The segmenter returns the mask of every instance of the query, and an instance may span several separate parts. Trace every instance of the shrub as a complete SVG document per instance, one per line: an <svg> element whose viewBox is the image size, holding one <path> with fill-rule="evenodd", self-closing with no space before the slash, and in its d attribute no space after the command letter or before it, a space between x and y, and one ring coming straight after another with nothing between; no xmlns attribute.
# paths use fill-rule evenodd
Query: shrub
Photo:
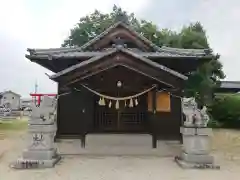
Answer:
<svg viewBox="0 0 240 180"><path fill-rule="evenodd" d="M211 117L208 123L208 127L213 128L221 128L223 125L223 123L221 123L218 121L212 118Z"/></svg>
<svg viewBox="0 0 240 180"><path fill-rule="evenodd" d="M209 108L209 112L214 120L219 122L223 127L230 128L240 128L240 97L238 96L222 96L224 97L219 97L215 98L212 104Z"/></svg>

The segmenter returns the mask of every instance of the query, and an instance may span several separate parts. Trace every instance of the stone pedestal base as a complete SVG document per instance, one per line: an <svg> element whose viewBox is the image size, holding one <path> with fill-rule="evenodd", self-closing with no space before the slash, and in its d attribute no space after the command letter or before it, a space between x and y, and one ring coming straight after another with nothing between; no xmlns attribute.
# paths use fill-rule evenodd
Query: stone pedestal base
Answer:
<svg viewBox="0 0 240 180"><path fill-rule="evenodd" d="M194 163L197 162L203 164L212 164L214 163L214 159L213 156L212 156L205 154L188 154L184 152L179 156L182 160L183 160L190 163Z"/></svg>
<svg viewBox="0 0 240 180"><path fill-rule="evenodd" d="M55 157L57 153L56 154L56 149L48 150L27 150L29 149L23 151L23 153L22 158L25 159L29 159L44 160L49 160Z"/></svg>
<svg viewBox="0 0 240 180"><path fill-rule="evenodd" d="M213 163L201 163L193 162L189 162L183 159L181 158L183 157L177 156L175 158L175 162L181 167L185 169L220 169L220 166L216 165Z"/></svg>
<svg viewBox="0 0 240 180"><path fill-rule="evenodd" d="M177 164L184 168L197 168L204 169L209 168L214 169L218 169L221 167L214 165L214 157L210 155L210 140L212 133L212 129L210 128L198 127L181 127L180 131L183 137L183 145L182 152L180 156L175 157L175 162L176 160Z"/></svg>
<svg viewBox="0 0 240 180"><path fill-rule="evenodd" d="M18 161L12 164L11 165L12 168L19 169L26 169L43 168L51 168L55 166L55 164L62 158L58 155L55 156L55 157L49 160L41 160L25 159L21 158L17 160Z"/></svg>

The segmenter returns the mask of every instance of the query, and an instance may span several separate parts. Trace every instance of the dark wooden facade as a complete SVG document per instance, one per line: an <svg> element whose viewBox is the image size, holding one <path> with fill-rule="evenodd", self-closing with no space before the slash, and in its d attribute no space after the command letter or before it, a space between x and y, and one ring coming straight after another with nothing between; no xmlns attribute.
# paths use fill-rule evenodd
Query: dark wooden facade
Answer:
<svg viewBox="0 0 240 180"><path fill-rule="evenodd" d="M199 64L211 59L215 57L207 50L191 50L162 47L158 47L145 38L138 34L122 22L118 22L101 34L81 47L73 48L45 49L29 49L30 55L25 56L29 59L57 73L50 77L50 78L58 83L58 94L70 93L59 97L58 102L58 115L57 122L58 126L57 135L58 138L68 138L79 137L83 139L87 133L145 133L152 134L154 148L158 139L165 139L180 140L180 127L182 122L181 101L181 97L184 84L187 79L187 74L196 69ZM151 110L149 110L149 93L138 97L139 105L130 108L124 106L124 102L120 102L120 108L116 109L113 107L101 106L97 105L100 98L81 85L86 86L100 93L116 97L129 96L140 92L154 85L155 88L151 90ZM162 91L170 93L170 112L157 111L157 103L156 98L158 91ZM117 87L116 82L122 81L122 87Z"/></svg>

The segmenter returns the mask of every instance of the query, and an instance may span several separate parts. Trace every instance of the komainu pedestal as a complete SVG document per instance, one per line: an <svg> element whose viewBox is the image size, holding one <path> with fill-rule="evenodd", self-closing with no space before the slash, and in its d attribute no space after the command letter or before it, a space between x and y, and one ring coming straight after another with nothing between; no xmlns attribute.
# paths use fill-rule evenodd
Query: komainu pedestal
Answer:
<svg viewBox="0 0 240 180"><path fill-rule="evenodd" d="M182 135L183 141L182 153L179 156L175 157L176 162L183 168L206 168L219 169L219 166L215 165L214 161L214 157L210 155L211 145L210 143L212 134L212 129L207 127L207 122L210 120L206 112L206 106L201 110L198 109L194 98L183 99L183 112L186 118L185 123L184 121L184 126L179 129Z"/></svg>
<svg viewBox="0 0 240 180"><path fill-rule="evenodd" d="M182 135L183 141L182 153L174 159L176 160L176 161L181 167L186 168L211 168L215 169L220 167L215 165L214 158L211 154L210 156L211 145L210 142L212 134L212 129L210 128L197 128L181 127L181 131L180 129Z"/></svg>
<svg viewBox="0 0 240 180"><path fill-rule="evenodd" d="M57 154L57 150L55 146L54 139L56 132L57 128L55 118L56 120L56 99L51 98L45 95L39 107L36 107L34 104L32 107L32 113L29 121L28 134L29 132L28 141L28 147L24 150L21 158L17 160L17 162L12 165L12 167L21 169L32 168L45 168L52 167L60 160L60 156Z"/></svg>

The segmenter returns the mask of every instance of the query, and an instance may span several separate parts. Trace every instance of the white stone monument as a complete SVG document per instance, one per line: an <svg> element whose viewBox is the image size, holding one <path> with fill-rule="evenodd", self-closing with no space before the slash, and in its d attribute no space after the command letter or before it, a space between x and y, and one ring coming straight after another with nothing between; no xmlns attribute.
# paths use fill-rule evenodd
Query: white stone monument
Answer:
<svg viewBox="0 0 240 180"><path fill-rule="evenodd" d="M17 162L12 165L13 168L25 169L26 168L43 168L52 167L60 160L60 156L57 153L57 148L55 147L54 140L57 128L56 123L57 101L55 98L51 98L47 96L44 96L42 101L39 107L32 103L32 111L29 122L28 129L29 134L28 145L27 149L23 151L22 158L18 159Z"/></svg>
<svg viewBox="0 0 240 180"><path fill-rule="evenodd" d="M213 156L210 155L210 142L212 134L212 129L207 127L209 119L205 105L201 110L197 108L197 104L194 98L182 98L182 111L186 118L185 123L184 121L184 126L179 129L182 135L183 141L183 145L182 152L180 156L175 157L176 162L183 168L221 168L215 165Z"/></svg>

